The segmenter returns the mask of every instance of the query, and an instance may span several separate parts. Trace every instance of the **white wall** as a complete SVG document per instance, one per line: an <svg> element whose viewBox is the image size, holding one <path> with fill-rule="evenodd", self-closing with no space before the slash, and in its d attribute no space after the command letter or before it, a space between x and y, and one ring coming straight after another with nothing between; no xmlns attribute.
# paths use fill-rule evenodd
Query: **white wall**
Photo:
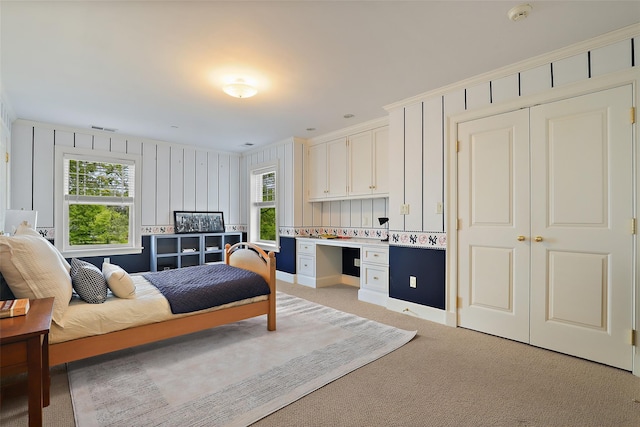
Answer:
<svg viewBox="0 0 640 427"><path fill-rule="evenodd" d="M10 153L12 122L14 118L12 110L9 104L4 96L0 95L0 231L4 223L5 211L9 208L10 186L9 164L6 162L6 158ZM0 94L2 94L2 86L0 81Z"/></svg>
<svg viewBox="0 0 640 427"><path fill-rule="evenodd" d="M309 203L311 207L312 216L309 221L305 226L331 228L347 228L386 229L386 226L379 226L378 217L387 217L388 213L388 198L373 198L371 199L343 200L339 201L329 201Z"/></svg>
<svg viewBox="0 0 640 427"><path fill-rule="evenodd" d="M445 232L447 228L446 202L446 156L449 138L449 117L467 111L480 110L496 104L507 104L523 97L551 92L556 88L623 70L631 69L633 64L638 68L640 45L640 25L628 27L595 40L587 41L571 47L535 58L427 93L410 98L388 106L390 128L389 139L390 157L395 175L391 180L389 211L390 230L401 232ZM409 215L400 215L400 204L410 204ZM438 203L444 203L444 213L438 213Z"/></svg>
<svg viewBox="0 0 640 427"><path fill-rule="evenodd" d="M293 137L262 149L253 150L244 154L240 164L240 171L241 193L240 197L241 213L241 224L248 224L249 204L249 174L251 169L265 162L277 161L279 170L277 175L279 194L277 195L278 203L279 227L299 227L303 225L305 214L308 215L308 207L303 203L304 185L303 159L304 153L304 139Z"/></svg>
<svg viewBox="0 0 640 427"><path fill-rule="evenodd" d="M34 209L38 211L38 228L54 228L54 150L56 146L72 146L95 150L136 154L142 156L142 228L173 225L173 210L200 210L223 211L226 226L241 225L240 198L240 155L203 150L198 148L86 129L77 129L56 125L20 120L13 123L11 139L11 187L10 208L15 209Z"/></svg>

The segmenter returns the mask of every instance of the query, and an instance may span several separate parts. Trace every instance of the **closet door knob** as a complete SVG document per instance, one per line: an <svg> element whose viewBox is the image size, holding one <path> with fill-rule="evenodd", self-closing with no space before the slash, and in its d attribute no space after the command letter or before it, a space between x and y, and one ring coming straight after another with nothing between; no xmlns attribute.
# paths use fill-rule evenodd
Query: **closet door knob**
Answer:
<svg viewBox="0 0 640 427"><path fill-rule="evenodd" d="M541 242L543 241L543 237L541 236L536 236L534 240L536 241L534 242Z"/></svg>
<svg viewBox="0 0 640 427"><path fill-rule="evenodd" d="M520 234L517 238L518 241L523 241L525 240L525 236L521 235Z"/></svg>

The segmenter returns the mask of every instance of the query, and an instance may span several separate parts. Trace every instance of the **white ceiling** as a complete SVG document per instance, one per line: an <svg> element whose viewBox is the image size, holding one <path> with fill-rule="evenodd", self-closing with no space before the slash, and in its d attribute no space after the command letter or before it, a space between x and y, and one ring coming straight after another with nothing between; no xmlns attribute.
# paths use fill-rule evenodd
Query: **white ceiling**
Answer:
<svg viewBox="0 0 640 427"><path fill-rule="evenodd" d="M387 115L385 105L639 22L640 1L531 1L534 10L527 19L512 23L506 12L521 1L256 1L14 1L0 0L0 78L3 92L18 118L88 128L92 125L117 129L117 133L205 147L232 152L246 151L246 142L261 146L295 136L309 138ZM249 99L233 99L221 91L223 77L242 73L255 80L260 93ZM344 114L356 115L346 120Z"/></svg>

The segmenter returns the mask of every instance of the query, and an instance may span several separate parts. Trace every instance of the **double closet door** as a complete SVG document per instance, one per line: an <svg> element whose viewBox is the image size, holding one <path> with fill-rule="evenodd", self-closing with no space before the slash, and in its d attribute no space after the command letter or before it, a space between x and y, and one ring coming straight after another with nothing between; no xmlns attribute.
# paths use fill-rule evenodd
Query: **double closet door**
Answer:
<svg viewBox="0 0 640 427"><path fill-rule="evenodd" d="M633 272L633 190L632 125L629 119L632 102L632 86L625 86L458 124L459 149L457 186L459 227L458 236L458 321L460 326L523 342L628 370L632 370Z"/></svg>

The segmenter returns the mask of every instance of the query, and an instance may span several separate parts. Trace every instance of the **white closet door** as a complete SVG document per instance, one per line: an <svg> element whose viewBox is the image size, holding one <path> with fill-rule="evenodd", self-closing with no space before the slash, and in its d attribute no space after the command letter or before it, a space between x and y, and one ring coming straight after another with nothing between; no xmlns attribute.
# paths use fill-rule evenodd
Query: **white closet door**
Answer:
<svg viewBox="0 0 640 427"><path fill-rule="evenodd" d="M630 330L632 326L633 240L631 225L633 214L632 126L629 119L632 102L632 88L626 86L531 108L532 179L531 183L532 219L531 344L629 370L632 366L632 347L630 341Z"/></svg>
<svg viewBox="0 0 640 427"><path fill-rule="evenodd" d="M458 215L460 223L458 238L459 295L461 302L458 312L460 326L524 342L529 342L529 281L530 277L529 214L529 117L527 109L462 123L458 127L459 150L458 155Z"/></svg>

